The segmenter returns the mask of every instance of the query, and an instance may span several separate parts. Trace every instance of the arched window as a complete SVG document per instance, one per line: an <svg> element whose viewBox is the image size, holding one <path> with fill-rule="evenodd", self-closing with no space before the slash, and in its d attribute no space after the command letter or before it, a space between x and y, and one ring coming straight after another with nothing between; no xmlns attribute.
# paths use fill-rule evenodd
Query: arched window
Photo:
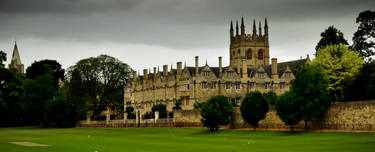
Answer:
<svg viewBox="0 0 375 152"><path fill-rule="evenodd" d="M259 50L258 53L258 59L263 59L263 50Z"/></svg>
<svg viewBox="0 0 375 152"><path fill-rule="evenodd" d="M253 50L249 49L247 51L247 59L252 59L252 51Z"/></svg>
<svg viewBox="0 0 375 152"><path fill-rule="evenodd" d="M240 55L240 49L238 49L238 55Z"/></svg>

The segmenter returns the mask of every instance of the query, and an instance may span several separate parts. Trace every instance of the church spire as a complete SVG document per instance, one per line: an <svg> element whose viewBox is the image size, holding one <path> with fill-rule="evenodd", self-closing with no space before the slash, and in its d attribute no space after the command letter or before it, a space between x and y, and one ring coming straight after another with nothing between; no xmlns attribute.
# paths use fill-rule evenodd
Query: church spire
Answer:
<svg viewBox="0 0 375 152"><path fill-rule="evenodd" d="M245 29L243 16L242 15L241 22L241 35L245 35Z"/></svg>
<svg viewBox="0 0 375 152"><path fill-rule="evenodd" d="M236 36L240 35L239 34L238 21L236 21Z"/></svg>
<svg viewBox="0 0 375 152"><path fill-rule="evenodd" d="M21 62L21 61L18 49L17 43L15 40L15 43L12 56L11 63L9 64L9 68L14 68L21 73L24 73L24 66Z"/></svg>

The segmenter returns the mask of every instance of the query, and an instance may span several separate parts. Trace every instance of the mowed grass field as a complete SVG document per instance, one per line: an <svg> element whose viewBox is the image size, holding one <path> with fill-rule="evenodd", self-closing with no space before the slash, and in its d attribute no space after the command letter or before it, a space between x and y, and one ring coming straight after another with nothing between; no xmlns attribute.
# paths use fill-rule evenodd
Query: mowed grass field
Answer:
<svg viewBox="0 0 375 152"><path fill-rule="evenodd" d="M230 130L226 130L213 133L208 132L207 129L189 128L82 128L52 129L29 127L19 127L15 128L0 128L0 151L5 152L101 152L175 152L251 152L272 152L284 151L287 152L320 152L324 151L335 152L375 152L375 133L364 133L312 132L302 132L291 134L288 132L266 131ZM50 145L43 147L32 147L17 145L9 142L29 142Z"/></svg>

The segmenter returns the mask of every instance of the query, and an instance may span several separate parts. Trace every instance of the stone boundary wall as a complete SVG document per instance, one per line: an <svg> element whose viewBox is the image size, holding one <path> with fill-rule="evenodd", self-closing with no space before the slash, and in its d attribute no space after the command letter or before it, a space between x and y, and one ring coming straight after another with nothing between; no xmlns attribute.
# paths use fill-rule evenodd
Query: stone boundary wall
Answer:
<svg viewBox="0 0 375 152"><path fill-rule="evenodd" d="M357 131L375 131L375 100L371 100L367 101L339 102L332 103L323 116L310 123L308 123L309 129L316 130L334 130ZM115 128L120 127L202 127L200 110L195 109L193 110L174 110L174 118L164 118L155 120L153 119L145 119L140 121L139 125L135 119L121 120L97 121L80 121L76 127L111 127ZM285 125L276 114L275 107L271 107L264 120L261 120L258 127L262 129L281 130L290 129L290 127ZM232 123L230 124L230 128L252 128L248 124L244 123L240 112L239 107L235 107L232 117ZM304 129L304 122L302 121L294 127L297 129Z"/></svg>
<svg viewBox="0 0 375 152"><path fill-rule="evenodd" d="M308 123L309 129L316 130L336 130L359 131L375 131L375 100L370 100L368 101L339 102L334 103L333 102L326 112L322 117L312 121L312 123ZM277 115L276 112L275 107L271 107L264 120L259 121L259 128L268 129L280 129L278 130L286 129L290 129L290 127L285 125ZM252 128L248 124L244 123L240 112L239 107L235 107L234 112L232 116L233 119L231 124L231 128ZM294 127L297 129L304 129L304 122L302 121Z"/></svg>

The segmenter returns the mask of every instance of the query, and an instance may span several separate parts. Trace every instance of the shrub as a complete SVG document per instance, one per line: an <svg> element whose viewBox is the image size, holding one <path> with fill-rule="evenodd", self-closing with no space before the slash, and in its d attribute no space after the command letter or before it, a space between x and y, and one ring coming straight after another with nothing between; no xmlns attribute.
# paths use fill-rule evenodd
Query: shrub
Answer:
<svg viewBox="0 0 375 152"><path fill-rule="evenodd" d="M276 103L276 108L277 114L283 122L287 125L291 127L291 130L293 133L294 125L298 124L301 119L300 109L300 105L299 104L295 99L295 95L293 92L289 91L288 91L278 97Z"/></svg>
<svg viewBox="0 0 375 152"><path fill-rule="evenodd" d="M158 105L154 105L152 108L152 113L154 114L155 111L159 111L159 118L167 118L167 116L166 105L162 104L156 104Z"/></svg>
<svg viewBox="0 0 375 152"><path fill-rule="evenodd" d="M172 112L168 112L168 116L169 118L173 118L174 116L173 110Z"/></svg>
<svg viewBox="0 0 375 152"><path fill-rule="evenodd" d="M262 94L261 92L257 91L253 92L251 92L246 95L243 101L240 106L240 109L242 117L246 123L247 123L254 127L254 129L258 126L258 122L263 119L265 118L266 114L268 111L268 104L266 99Z"/></svg>
<svg viewBox="0 0 375 152"><path fill-rule="evenodd" d="M201 122L202 120L203 125L207 127L212 131L216 131L219 129L219 125L228 125L231 121L231 117L233 110L232 104L228 101L227 97L226 97L222 95L216 95L218 96L214 96L207 100L205 104L203 104L203 105L200 112L202 117Z"/></svg>

